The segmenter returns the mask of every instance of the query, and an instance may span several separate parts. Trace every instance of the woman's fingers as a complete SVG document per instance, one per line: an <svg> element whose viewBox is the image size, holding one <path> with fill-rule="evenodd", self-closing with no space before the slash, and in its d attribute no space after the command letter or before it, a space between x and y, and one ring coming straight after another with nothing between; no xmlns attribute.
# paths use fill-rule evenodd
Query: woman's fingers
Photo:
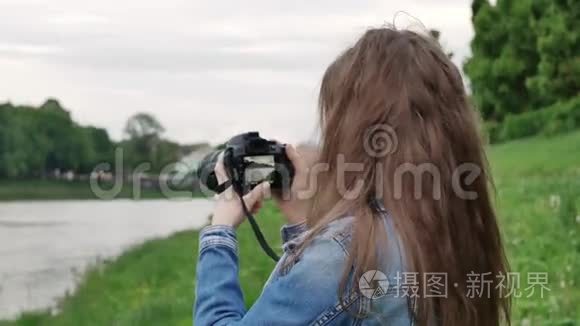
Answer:
<svg viewBox="0 0 580 326"><path fill-rule="evenodd" d="M260 209L261 209L263 201L259 201L252 207L252 211L251 209L252 214L257 214Z"/></svg>
<svg viewBox="0 0 580 326"><path fill-rule="evenodd" d="M287 145L286 148L286 153L288 157L292 163L294 167L296 174L304 172L306 169L306 163L293 145Z"/></svg>
<svg viewBox="0 0 580 326"><path fill-rule="evenodd" d="M221 184L228 180L228 177L226 172L225 169L223 161L223 151L219 156L214 169L218 183L219 184Z"/></svg>
<svg viewBox="0 0 580 326"><path fill-rule="evenodd" d="M246 205L250 210L255 207L255 205L261 202L265 198L270 196L270 182L262 182L243 197L244 201Z"/></svg>
<svg viewBox="0 0 580 326"><path fill-rule="evenodd" d="M308 166L305 160L294 146L290 145L286 145L286 152L288 157L292 163L294 167L294 179L292 185L293 191L301 190L307 187Z"/></svg>

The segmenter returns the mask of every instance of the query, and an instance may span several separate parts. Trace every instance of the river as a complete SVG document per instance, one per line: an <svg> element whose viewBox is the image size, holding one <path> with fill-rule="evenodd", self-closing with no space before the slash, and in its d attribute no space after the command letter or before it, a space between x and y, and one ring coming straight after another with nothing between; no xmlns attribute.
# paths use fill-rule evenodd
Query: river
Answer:
<svg viewBox="0 0 580 326"><path fill-rule="evenodd" d="M201 227L205 224L213 204L204 198L184 201L156 200L137 201L127 200L103 201L28 201L0 203L0 319L11 318L23 311L52 307L65 293L73 291L79 277L88 266L100 260L117 256L125 250L149 239L167 236L177 231Z"/></svg>

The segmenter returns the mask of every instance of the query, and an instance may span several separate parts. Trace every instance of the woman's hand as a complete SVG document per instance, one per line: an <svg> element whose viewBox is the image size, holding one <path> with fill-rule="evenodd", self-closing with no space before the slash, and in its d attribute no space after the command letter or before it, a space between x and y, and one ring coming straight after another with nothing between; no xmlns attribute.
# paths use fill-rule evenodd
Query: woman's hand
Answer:
<svg viewBox="0 0 580 326"><path fill-rule="evenodd" d="M290 191L287 195L283 193L275 196L274 197L279 207L289 224L295 224L305 221L310 209L310 201L302 196L308 188L308 166L305 159L300 154L293 145L286 145L286 153L293 165L295 171L293 180Z"/></svg>
<svg viewBox="0 0 580 326"><path fill-rule="evenodd" d="M218 195L212 219L212 225L226 225L236 228L243 222L246 217L238 194L234 190L232 186L231 186ZM263 199L269 195L270 184L267 182L263 182L250 191L250 192L243 196L244 201L248 209L254 214L260 209ZM219 158L214 170L219 184L225 183L228 179L223 163L223 153Z"/></svg>

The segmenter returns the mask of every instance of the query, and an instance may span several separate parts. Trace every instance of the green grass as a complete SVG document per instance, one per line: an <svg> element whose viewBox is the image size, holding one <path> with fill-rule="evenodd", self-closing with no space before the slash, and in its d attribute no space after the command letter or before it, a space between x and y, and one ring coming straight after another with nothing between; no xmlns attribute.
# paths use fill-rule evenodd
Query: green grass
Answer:
<svg viewBox="0 0 580 326"><path fill-rule="evenodd" d="M580 131L552 138L536 138L516 141L496 146L490 150L490 158L497 191L496 205L500 216L501 226L512 270L522 274L522 283L520 287L525 289L527 285L524 275L534 272L548 272L550 292L543 298L536 297L515 299L513 312L516 320L529 319L533 325L580 325L580 224L577 220L580 213Z"/></svg>
<svg viewBox="0 0 580 326"><path fill-rule="evenodd" d="M99 199L93 192L88 181L73 181L73 182L54 180L24 180L0 179L0 201L31 200L62 200L75 199L79 200L92 199ZM148 199L157 199L166 197L159 191L154 189L143 189L141 192L141 198ZM120 192L115 198L134 198L132 184L125 184ZM111 189L104 186L102 187L105 189Z"/></svg>
<svg viewBox="0 0 580 326"><path fill-rule="evenodd" d="M580 325L580 225L577 221L580 204L580 131L563 136L522 140L495 146L489 150L497 188L496 203L512 270L522 274L521 290L527 287L526 276L527 272L548 272L550 290L542 299L537 295L515 299L513 309L514 325L520 325L522 320L529 320L531 325ZM154 240L127 252L116 260L93 268L87 275L76 292L62 300L59 313L54 316L44 313L25 314L16 321L0 322L0 326L29 325L75 326L80 325L190 325L194 288L195 262L197 251L197 231L186 231L164 239ZM262 253L248 225L244 223L239 231L241 265L240 274L247 305L251 304L258 296L273 266L268 257ZM261 226L273 245L279 245L280 215L272 204L268 203L258 217Z"/></svg>

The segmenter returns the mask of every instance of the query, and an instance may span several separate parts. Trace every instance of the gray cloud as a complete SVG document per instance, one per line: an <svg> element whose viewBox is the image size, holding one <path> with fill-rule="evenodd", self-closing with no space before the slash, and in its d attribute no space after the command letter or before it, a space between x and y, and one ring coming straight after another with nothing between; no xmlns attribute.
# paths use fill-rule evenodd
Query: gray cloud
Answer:
<svg viewBox="0 0 580 326"><path fill-rule="evenodd" d="M471 34L469 1L409 0L397 5L383 1L269 1L265 0L205 2L186 0L146 1L123 1L103 0L89 4L73 0L3 0L0 4L0 100L37 104L50 96L59 98L82 123L106 127L115 138L120 138L123 123L133 112L146 110L154 113L166 127L168 137L185 142L207 140L221 141L236 132L255 129L287 141L302 141L314 135L316 95L320 77L328 62L368 27L394 22L399 28L425 26L441 30L444 45L456 53L455 61L459 64L468 53L468 44ZM421 19L420 23L407 15L395 15L401 9Z"/></svg>

